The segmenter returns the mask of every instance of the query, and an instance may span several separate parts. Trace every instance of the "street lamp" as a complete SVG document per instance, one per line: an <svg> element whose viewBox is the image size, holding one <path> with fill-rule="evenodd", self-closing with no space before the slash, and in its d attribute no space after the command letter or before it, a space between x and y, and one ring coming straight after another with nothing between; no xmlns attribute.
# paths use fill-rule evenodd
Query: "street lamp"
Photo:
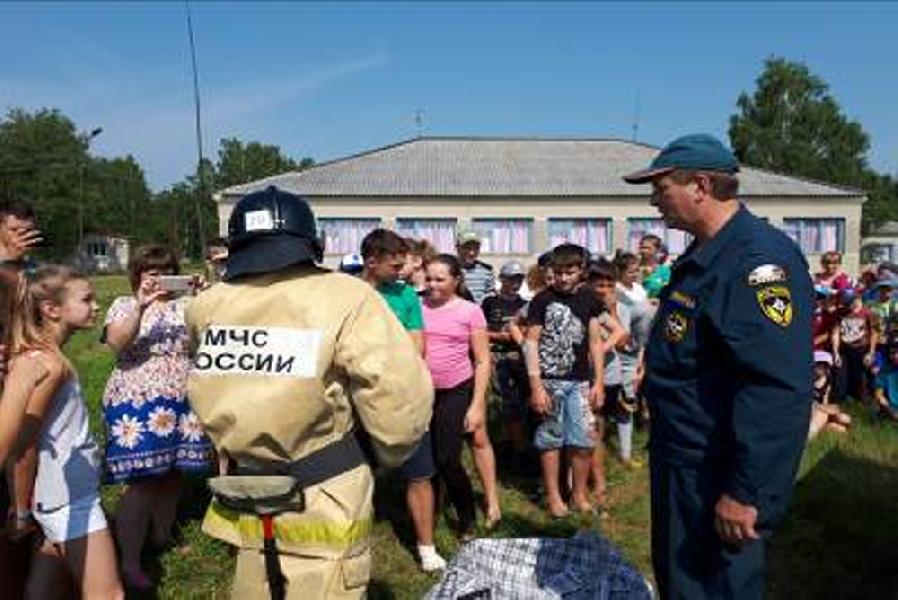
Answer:
<svg viewBox="0 0 898 600"><path fill-rule="evenodd" d="M84 224L84 216L85 194L84 183L87 164L87 157L81 161L79 169L79 211L78 250L79 254L83 252ZM85 152L89 151L90 142L104 131L102 127L96 127L84 136L85 147Z"/></svg>

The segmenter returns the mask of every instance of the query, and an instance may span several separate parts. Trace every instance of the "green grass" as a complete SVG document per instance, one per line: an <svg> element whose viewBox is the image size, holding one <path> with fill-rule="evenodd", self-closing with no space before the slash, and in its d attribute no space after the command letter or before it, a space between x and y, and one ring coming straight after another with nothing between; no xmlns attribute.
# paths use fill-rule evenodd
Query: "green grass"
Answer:
<svg viewBox="0 0 898 600"><path fill-rule="evenodd" d="M898 524L898 428L878 425L866 414L857 409L855 430L846 437L823 433L807 449L790 513L769 546L768 563L770 598L787 599L898 598L898 570L894 565ZM649 495L647 470L625 470L613 459L608 461L610 516L606 518L574 517L559 521L548 519L542 509L530 499L535 481L505 475L499 455L503 519L496 531L479 533L497 537L568 536L583 528L595 528L614 542L639 570L651 577L649 537ZM229 547L202 534L200 524L207 499L202 480L191 480L180 507L180 546L158 556L147 556L148 566L159 578L158 598L226 598L233 564ZM392 478L379 479L376 495L377 520L372 537L374 558L370 598L419 598L437 579L419 572L411 552L413 541L405 512L403 486ZM79 371L96 430L101 435L100 399L113 362L111 353L99 343L99 324L96 331L79 332L71 341L67 351ZM115 296L129 292L124 277L108 276L93 279L103 313ZM459 547L443 515L436 530L436 544L444 556L451 557ZM121 490L113 486L103 490L107 508L113 510ZM633 446L641 449L645 442L644 434L638 434ZM497 421L493 417L494 441L498 438Z"/></svg>

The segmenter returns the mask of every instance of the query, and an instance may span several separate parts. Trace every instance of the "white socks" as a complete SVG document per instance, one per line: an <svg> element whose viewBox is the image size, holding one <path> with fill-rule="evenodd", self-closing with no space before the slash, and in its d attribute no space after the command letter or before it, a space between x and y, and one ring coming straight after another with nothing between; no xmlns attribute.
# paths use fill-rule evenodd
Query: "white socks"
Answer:
<svg viewBox="0 0 898 600"><path fill-rule="evenodd" d="M621 459L625 461L631 460L632 452L633 419L626 423L617 423L617 430L619 441Z"/></svg>
<svg viewBox="0 0 898 600"><path fill-rule="evenodd" d="M426 572L431 572L445 569L447 565L445 559L438 554L434 545L419 545L417 547L419 556L421 561L421 569Z"/></svg>

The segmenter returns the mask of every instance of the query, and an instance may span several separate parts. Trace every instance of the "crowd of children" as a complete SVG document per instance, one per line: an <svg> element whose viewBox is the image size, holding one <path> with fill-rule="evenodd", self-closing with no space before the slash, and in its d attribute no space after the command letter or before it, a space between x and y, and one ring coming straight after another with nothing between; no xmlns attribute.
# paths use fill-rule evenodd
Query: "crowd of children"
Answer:
<svg viewBox="0 0 898 600"><path fill-rule="evenodd" d="M816 309L813 320L814 350L814 390L815 410L811 426L811 436L825 428L843 433L850 425L850 417L837 406L852 401L871 407L879 419L898 422L898 301L894 295L898 281L886 265L863 273L856 282L841 269L841 255L837 252L826 252L821 259L821 271L815 274Z"/></svg>
<svg viewBox="0 0 898 600"><path fill-rule="evenodd" d="M363 243L361 255L346 255L339 269L366 279L383 292L398 285L417 292L421 299L424 351L437 392L428 448L432 445L432 468L416 472L433 474L444 484L456 511L460 532L467 533L474 521L474 508L468 480L458 461L463 439L468 441L485 493L485 526L493 526L501 517L495 480L496 458L485 424L485 382L491 380L501 418L502 467L523 474L534 476L534 465L540 465L542 494L547 512L558 519L573 511L596 513L606 509L605 438L613 433L619 461L630 469L643 466L633 449L633 423L648 417L639 396L643 351L658 295L671 273L660 238L647 235L641 242L639 255L618 251L613 261L589 255L587 250L575 244L561 244L543 255L530 269L515 260L503 264L494 278L492 268L479 260L480 240L474 231L459 231L457 256L439 254L424 240L402 239L387 230L374 230ZM432 530L433 514L422 515L422 502L408 501L423 567L442 564L432 553ZM409 476L409 490L417 483ZM420 455L411 462L420 467Z"/></svg>
<svg viewBox="0 0 898 600"><path fill-rule="evenodd" d="M418 450L399 471L407 483L406 498L423 570L436 571L446 567L433 542L437 491L443 486L454 509L459 535L470 538L476 519L475 496L460 455L467 445L484 491L483 526L493 528L502 518L497 480L497 453L502 467L532 476L539 465L542 499L549 514L561 519L573 511L599 515L608 506L605 476L606 438L623 466L637 469L644 466L633 446L634 425L649 418L640 397L644 350L658 297L672 270L660 239L650 235L641 240L638 254L618 251L611 260L591 255L580 245L562 243L529 268L513 260L501 266L495 278L491 267L479 260L480 238L472 231L459 232L457 254L438 254L427 241L406 239L380 228L367 235L358 254L345 257L340 269L371 282L409 333L426 360L435 389L433 421ZM75 583L84 597L122 597L114 543L99 500L101 452L88 427L87 411L76 372L61 350L74 331L94 326L97 307L88 279L71 269L44 265L23 278L11 316L0 418L0 461L6 462L13 487L11 530L38 526L43 538L32 565L28 589L34 598L49 595L53 586ZM898 282L889 271L865 273L856 283L840 269L841 256L831 252L824 255L821 272L815 274L817 304L814 319L814 405L809 436L824 430L846 432L852 420L840 406L850 399L872 406L882 420L898 421ZM495 452L486 419L491 386L497 399L503 452ZM139 570L139 543L134 560L130 570ZM70 576L53 576L65 568Z"/></svg>

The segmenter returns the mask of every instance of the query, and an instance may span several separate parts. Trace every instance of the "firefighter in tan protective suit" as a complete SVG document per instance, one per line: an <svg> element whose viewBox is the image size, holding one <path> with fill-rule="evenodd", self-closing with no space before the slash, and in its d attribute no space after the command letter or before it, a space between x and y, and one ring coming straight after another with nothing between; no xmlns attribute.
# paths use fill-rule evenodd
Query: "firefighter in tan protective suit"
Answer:
<svg viewBox="0 0 898 600"><path fill-rule="evenodd" d="M364 596L370 572L369 535L372 524L373 477L354 434L359 426L367 433L379 461L386 466L398 466L411 454L429 424L433 391L428 371L410 338L374 289L359 279L318 268L323 253L311 209L301 197L271 188L241 198L229 219L229 256L223 281L199 295L187 312L194 358L188 389L192 405L219 452L234 466L227 475L209 480L214 497L204 523L204 532L239 547L232 598L356 598Z"/></svg>

